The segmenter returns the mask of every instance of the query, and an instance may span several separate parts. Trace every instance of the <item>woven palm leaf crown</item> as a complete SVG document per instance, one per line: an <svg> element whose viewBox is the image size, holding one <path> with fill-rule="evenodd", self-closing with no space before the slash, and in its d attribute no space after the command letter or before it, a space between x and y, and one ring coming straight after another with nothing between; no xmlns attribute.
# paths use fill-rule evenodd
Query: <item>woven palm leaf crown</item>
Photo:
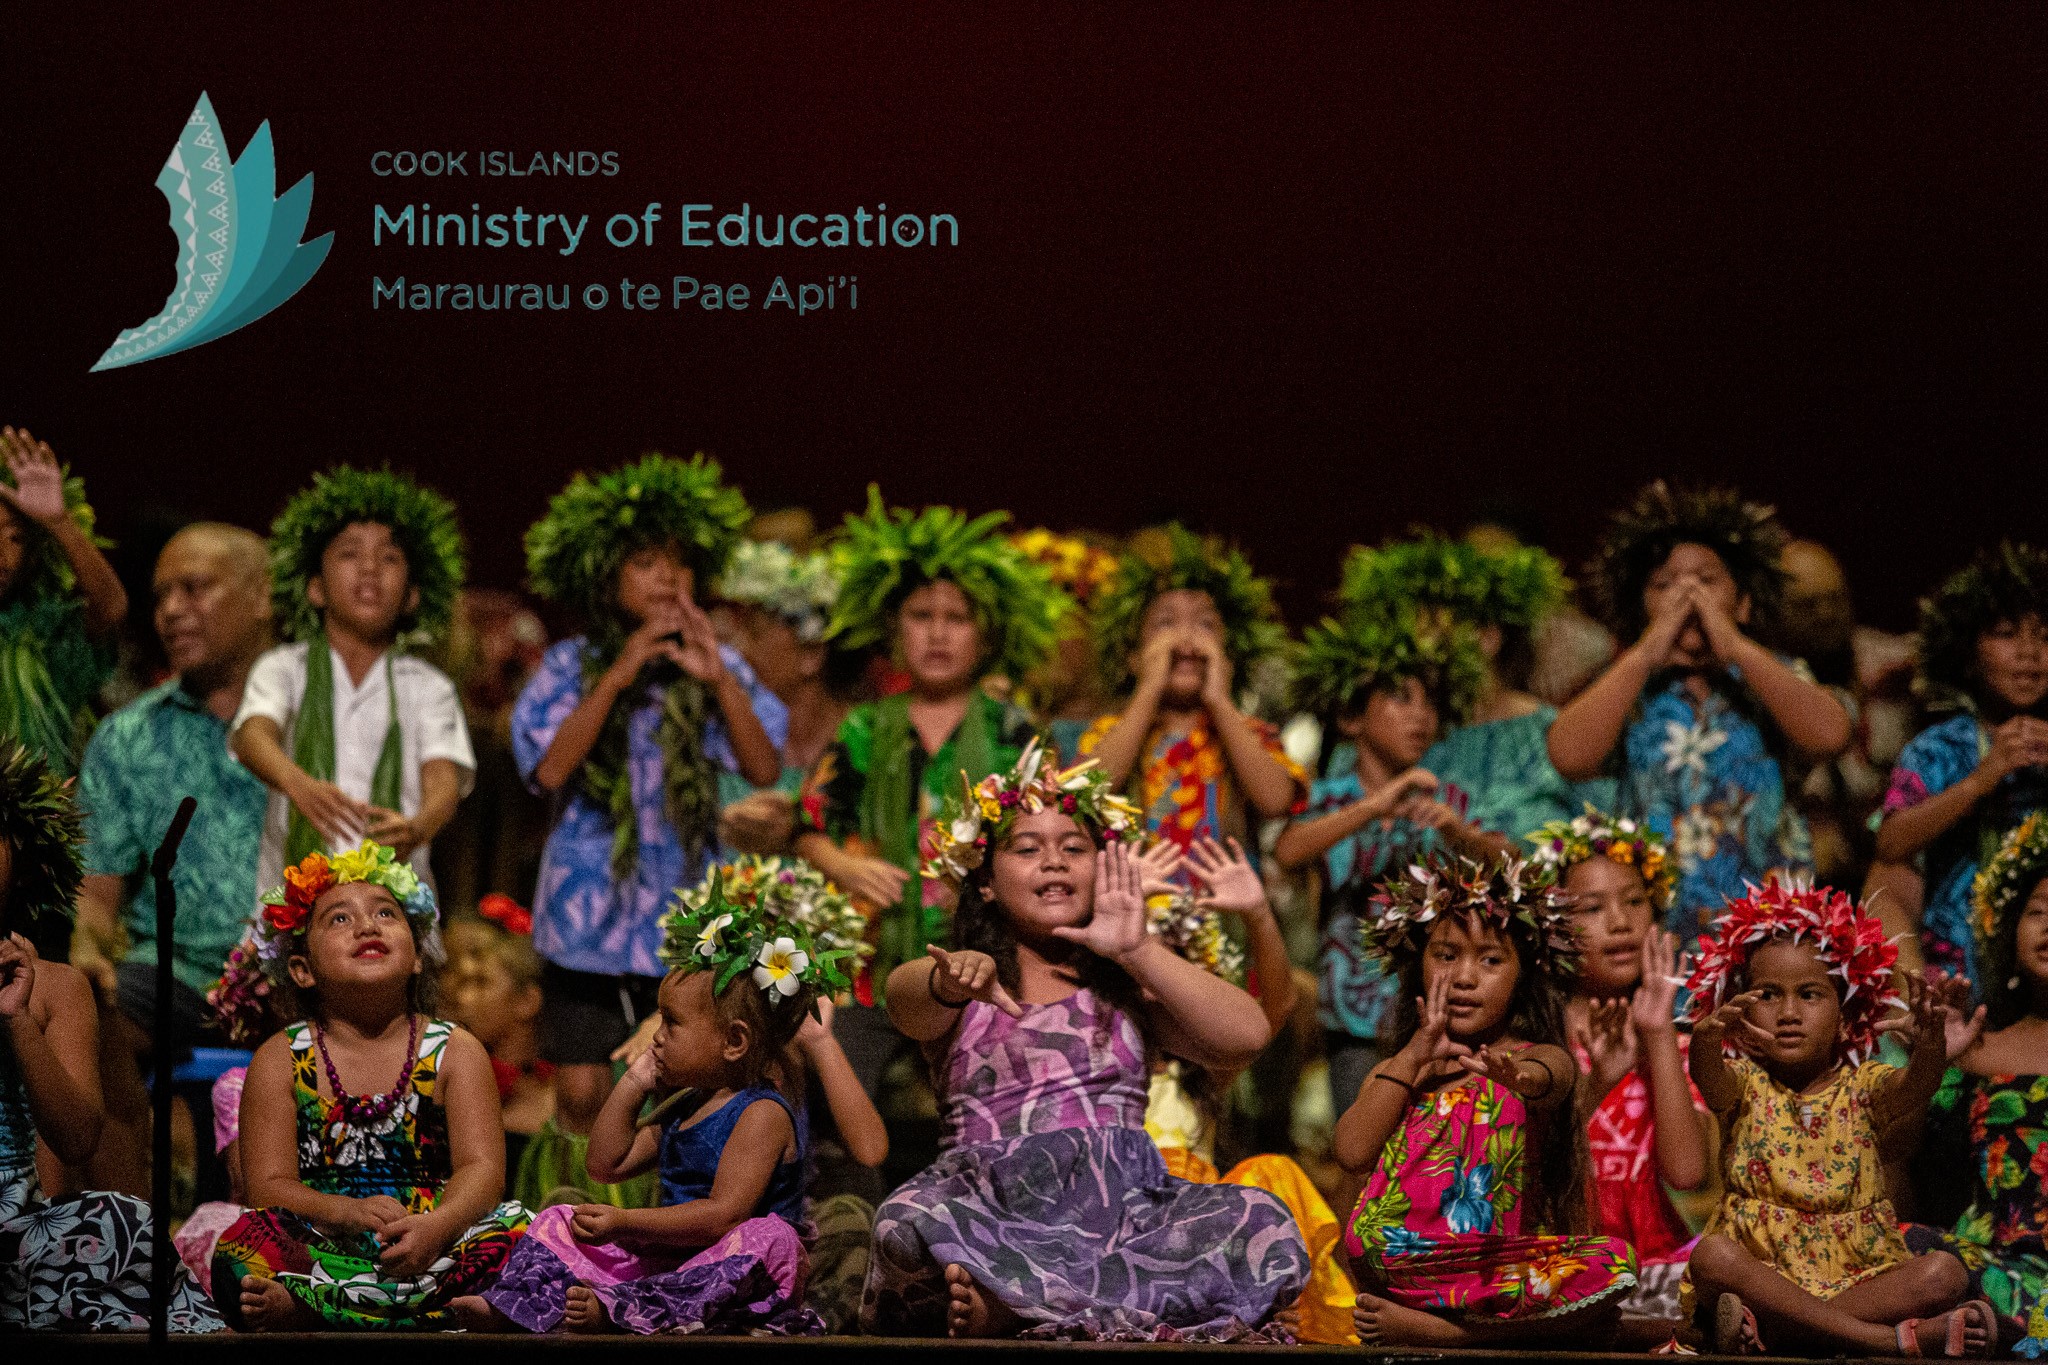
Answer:
<svg viewBox="0 0 2048 1365"><path fill-rule="evenodd" d="M1072 606L1072 599L1054 585L1049 574L999 532L1009 514L995 511L972 519L951 507L933 506L917 511L886 506L877 487L870 485L866 513L848 515L832 547L839 589L827 638L847 650L888 645L899 607L915 590L935 582L951 582L965 595L983 637L981 669L1015 679L1029 674L1055 646L1061 621Z"/></svg>
<svg viewBox="0 0 2048 1365"><path fill-rule="evenodd" d="M437 639L447 628L465 573L465 546L452 502L391 469L360 470L345 465L315 476L311 486L292 498L270 528L274 614L282 633L291 640L307 640L321 630L321 612L308 600L307 585L321 570L324 553L337 535L352 524L373 523L387 526L406 558L409 585L419 593L416 608L400 616L399 633Z"/></svg>

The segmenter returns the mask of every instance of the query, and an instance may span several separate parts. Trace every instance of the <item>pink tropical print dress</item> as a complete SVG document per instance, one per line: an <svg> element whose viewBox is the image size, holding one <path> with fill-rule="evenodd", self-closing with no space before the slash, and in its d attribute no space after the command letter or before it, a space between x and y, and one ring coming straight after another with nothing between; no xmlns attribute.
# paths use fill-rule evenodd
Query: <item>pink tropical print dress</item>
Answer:
<svg viewBox="0 0 2048 1365"><path fill-rule="evenodd" d="M1419 1097L1388 1143L1356 1206L1347 1235L1347 1249L1383 1282L1379 1292L1398 1304L1449 1317L1507 1319L1551 1318L1623 1298L1637 1285L1636 1260L1627 1242L1608 1236L1557 1236L1523 1230L1527 1118L1521 1097L1485 1078L1474 1077Z"/></svg>

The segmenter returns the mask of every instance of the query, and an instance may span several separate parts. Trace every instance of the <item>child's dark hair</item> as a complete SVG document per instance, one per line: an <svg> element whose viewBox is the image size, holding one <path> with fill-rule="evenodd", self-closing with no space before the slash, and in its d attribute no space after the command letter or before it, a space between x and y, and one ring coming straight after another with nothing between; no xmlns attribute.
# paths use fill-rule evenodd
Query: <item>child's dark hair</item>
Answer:
<svg viewBox="0 0 2048 1365"><path fill-rule="evenodd" d="M2007 1028L2034 1013L2035 992L2018 960L2017 933L2027 904L2044 879L2048 879L2048 868L2013 886L2006 902L2010 909L2000 916L1996 934L1987 947L1980 989L1987 1008L1987 1027L1994 1030Z"/></svg>
<svg viewBox="0 0 2048 1365"><path fill-rule="evenodd" d="M714 987L713 1008L721 1033L734 1022L745 1023L755 1043L738 1063L745 1088L779 1080L781 1076L798 1074L790 1064L791 1046L816 997L815 987L805 983L793 994L772 999L754 983L749 972L736 973L721 992ZM671 975L688 976L695 968L677 968Z"/></svg>
<svg viewBox="0 0 2048 1365"><path fill-rule="evenodd" d="M1581 1234L1591 1227L1590 1158L1586 1130L1578 1104L1560 1103L1543 1126L1539 1140L1530 1143L1531 1166L1524 1175L1523 1194L1531 1218L1542 1231ZM1522 1042L1569 1048L1564 1009L1567 990L1547 972L1531 967L1544 959L1531 929L1517 916L1504 929L1492 923L1483 927L1497 933L1516 950L1517 979L1509 1002L1507 1032ZM1425 951L1403 954L1400 960L1401 992L1393 1023L1396 1046L1404 1044L1420 1026L1416 1002L1426 994L1423 983ZM1571 1076L1554 1078L1577 1091L1580 1078L1575 1068Z"/></svg>
<svg viewBox="0 0 2048 1365"><path fill-rule="evenodd" d="M1685 487L1674 489L1659 479L1641 490L1628 507L1613 514L1586 577L1605 623L1625 640L1634 640L1648 626L1642 595L1652 576L1680 544L1699 544L1714 552L1757 614L1769 618L1777 610L1786 577L1780 561L1789 536L1772 507L1747 501L1732 489Z"/></svg>
<svg viewBox="0 0 2048 1365"><path fill-rule="evenodd" d="M994 895L992 883L995 858L991 855L974 868L963 883L954 917L953 948L986 953L996 964L998 978L1013 995L1021 989L1016 936ZM1134 980L1119 966L1085 949L1075 954L1073 965L1080 984L1127 1016L1146 1038L1149 1052L1151 1041L1145 1025L1142 996Z"/></svg>

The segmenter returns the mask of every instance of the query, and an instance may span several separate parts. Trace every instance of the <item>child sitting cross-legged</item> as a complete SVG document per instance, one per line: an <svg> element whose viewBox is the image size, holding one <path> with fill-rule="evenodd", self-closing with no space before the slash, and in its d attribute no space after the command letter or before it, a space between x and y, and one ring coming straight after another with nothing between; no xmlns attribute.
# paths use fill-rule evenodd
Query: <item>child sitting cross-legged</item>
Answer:
<svg viewBox="0 0 2048 1365"><path fill-rule="evenodd" d="M804 930L725 897L715 874L709 891L666 916L662 959L671 965L657 995L661 1025L604 1103L592 1130L586 1160L594 1176L610 1181L659 1165L662 1204L649 1209L621 1209L605 1204L557 1205L541 1212L494 1287L455 1306L472 1330L664 1333L762 1331L815 1334L823 1325L802 1303L809 1262L798 1233L807 1153L805 1125L773 1080L789 1066L786 1054L820 989L841 987L840 951L816 952ZM639 1117L644 1102L657 1090L674 1092L645 1121Z"/></svg>

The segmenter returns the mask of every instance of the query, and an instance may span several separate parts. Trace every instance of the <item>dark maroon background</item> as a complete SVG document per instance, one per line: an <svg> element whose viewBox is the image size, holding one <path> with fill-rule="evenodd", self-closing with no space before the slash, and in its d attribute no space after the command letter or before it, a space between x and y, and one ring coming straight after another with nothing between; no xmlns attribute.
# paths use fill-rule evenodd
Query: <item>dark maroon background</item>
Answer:
<svg viewBox="0 0 2048 1365"><path fill-rule="evenodd" d="M86 474L109 529L140 547L174 514L264 523L313 469L343 458L411 466L462 504L480 582L516 583L519 535L570 471L656 448L715 452L760 507L799 502L836 516L877 479L891 497L1012 508L1023 522L1122 528L1171 514L1240 536L1306 616L1351 541L1509 505L1576 562L1604 511L1650 474L1734 480L1843 552L1869 617L1902 625L1915 595L1985 538L2039 526L2034 470L2042 442L2045 11L2039 7L1649 7L1559 13L1549 6L1363 14L1352 7L862 7L615 10L558 2L480 23L373 15L365 6L178 7L175 19L70 5L10 25L3 96L9 110L1 418L33 427ZM327 266L278 314L191 352L105 375L86 371L117 331L152 316L169 290L174 247L153 179L200 89L208 90L236 148L271 119L284 183L317 172L312 232L337 231ZM858 273L858 313L372 314L369 279L607 281L628 273L746 280ZM795 214L876 204L958 215L957 251L617 251L596 240L605 215L653 200L739 202ZM591 212L581 252L371 248L372 202ZM613 179L376 180L375 150L476 148L619 151L625 171Z"/></svg>

